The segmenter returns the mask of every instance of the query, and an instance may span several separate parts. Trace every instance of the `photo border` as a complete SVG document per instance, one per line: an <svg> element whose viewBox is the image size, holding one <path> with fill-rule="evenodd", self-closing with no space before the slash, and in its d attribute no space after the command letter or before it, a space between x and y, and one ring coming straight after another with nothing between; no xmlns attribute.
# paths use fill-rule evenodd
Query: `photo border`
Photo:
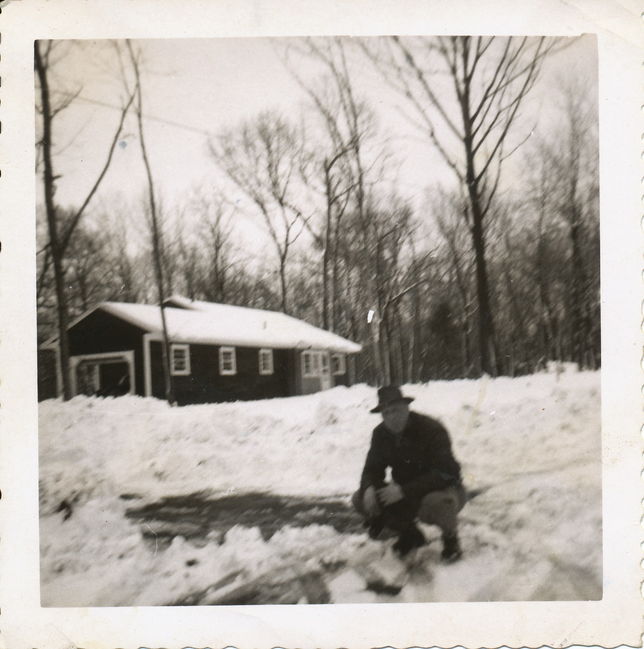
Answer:
<svg viewBox="0 0 644 649"><path fill-rule="evenodd" d="M103 3L80 0L16 0L2 4L0 60L0 106L2 159L0 193L2 231L0 261L0 426L2 431L0 525L0 597L2 633L6 647L141 647L349 647L357 649L378 646L498 647L641 644L640 560L642 483L641 392L641 251L641 72L642 48L640 8L633 2L523 0L518 11L516 1L482 2L426 0L324 0L229 0L213 3L202 0L113 0ZM34 119L33 40L47 38L166 38L248 36L379 35L386 34L542 34L567 36L593 32L598 38L599 72L602 348L602 402L604 599L596 602L505 602L280 606L82 608L43 608L39 606L38 441L36 362Z"/></svg>

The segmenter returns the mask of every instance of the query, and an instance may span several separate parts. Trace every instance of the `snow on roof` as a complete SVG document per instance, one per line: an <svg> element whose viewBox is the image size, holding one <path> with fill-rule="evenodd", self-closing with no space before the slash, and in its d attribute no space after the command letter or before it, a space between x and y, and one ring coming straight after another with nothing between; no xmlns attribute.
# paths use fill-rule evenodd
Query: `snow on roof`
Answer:
<svg viewBox="0 0 644 649"><path fill-rule="evenodd" d="M169 336L173 342L220 344L240 346L301 349L315 348L344 353L356 353L361 351L361 345L282 313L244 307L190 300L174 295L167 302L178 306L166 306L165 313ZM151 333L162 333L162 328L159 306L128 303L104 302L98 307Z"/></svg>

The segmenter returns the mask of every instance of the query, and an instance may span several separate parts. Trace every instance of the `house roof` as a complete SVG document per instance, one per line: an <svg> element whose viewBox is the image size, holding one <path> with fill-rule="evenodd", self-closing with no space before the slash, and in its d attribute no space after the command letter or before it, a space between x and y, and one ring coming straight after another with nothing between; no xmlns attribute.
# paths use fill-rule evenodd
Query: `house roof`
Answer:
<svg viewBox="0 0 644 649"><path fill-rule="evenodd" d="M290 349L324 349L344 353L356 353L361 351L361 345L295 318L279 312L207 302L189 300L179 296L174 296L166 301L165 314L169 337L174 342L196 343ZM162 333L160 309L156 305L110 302L103 302L97 307L150 333Z"/></svg>

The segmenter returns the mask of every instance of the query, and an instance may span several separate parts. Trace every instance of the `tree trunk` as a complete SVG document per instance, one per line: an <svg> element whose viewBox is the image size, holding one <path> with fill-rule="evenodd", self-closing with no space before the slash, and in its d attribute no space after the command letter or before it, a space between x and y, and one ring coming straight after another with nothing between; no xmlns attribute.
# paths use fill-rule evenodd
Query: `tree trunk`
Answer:
<svg viewBox="0 0 644 649"><path fill-rule="evenodd" d="M396 360L398 377L396 378L396 382L401 384L405 383L408 377L408 367L406 362L405 345L405 326L397 302L394 306L394 311L396 327L396 339L397 343L396 350Z"/></svg>
<svg viewBox="0 0 644 649"><path fill-rule="evenodd" d="M479 351L482 371L491 376L496 376L498 369L498 362L494 337L494 328L489 297L488 277L485 250L484 229L481 221L475 214L472 229L472 240L475 253L477 298L479 311L478 316ZM472 207L478 204L473 202Z"/></svg>
<svg viewBox="0 0 644 649"><path fill-rule="evenodd" d="M469 84L464 84L463 93L460 101L464 130L463 144L465 149L466 167L466 181L472 220L470 230L475 256L478 315L479 350L481 367L482 372L495 377L499 369L494 336L494 327L490 303L485 244L484 214L480 187L477 181L477 174L475 170L475 156L473 135L472 131L473 123L469 101Z"/></svg>
<svg viewBox="0 0 644 649"><path fill-rule="evenodd" d="M581 369L584 365L584 343L587 339L586 322L584 315L585 292L584 287L585 281L581 256L581 237L577 214L577 208L572 205L571 209L573 213L570 224L570 230L572 278L570 290L571 326L571 341L573 360Z"/></svg>
<svg viewBox="0 0 644 649"><path fill-rule="evenodd" d="M63 396L63 400L69 400L72 396L70 369L70 354L68 332L69 319L64 277L64 272L61 247L57 225L56 205L54 201L55 185L52 160L52 132L51 128L53 116L50 101L49 89L46 69L40 53L40 45L37 40L34 45L35 65L39 80L41 93L43 124L43 135L42 139L44 168L43 175L45 206L54 274L57 305L57 318L58 326Z"/></svg>
<svg viewBox="0 0 644 649"><path fill-rule="evenodd" d="M162 261L161 235L158 220L153 179L151 169L144 138L143 122L142 93L138 63L129 41L127 43L136 80L137 108L137 117L140 147L147 177L152 236L153 258L157 287L162 329L163 342L162 347L162 356L164 372L165 396L169 404L174 405L176 402L173 388L170 361L170 343L167 326L164 303L165 299L165 291Z"/></svg>
<svg viewBox="0 0 644 649"><path fill-rule="evenodd" d="M329 163L325 161L324 165L326 204L326 219L323 245L322 284L322 321L324 329L329 330L329 260L331 235L332 209L331 183Z"/></svg>
<svg viewBox="0 0 644 649"><path fill-rule="evenodd" d="M333 252L332 256L333 260L332 267L331 296L331 317L330 330L334 332L338 332L340 325L340 318L338 298L339 288L339 262L338 257L337 232L333 246Z"/></svg>
<svg viewBox="0 0 644 649"><path fill-rule="evenodd" d="M378 336L379 343L378 356L381 363L379 374L379 381L380 385L386 385L391 383L391 374L390 355L388 333L388 328L384 318L381 318L379 322L379 338Z"/></svg>
<svg viewBox="0 0 644 649"><path fill-rule="evenodd" d="M519 359L514 351L515 347L516 338L511 331L510 337L513 351L513 363L517 360L521 362L527 360L528 355L527 348L527 344L529 336L528 331L523 314L523 310L520 301L515 292L511 276L510 268L504 265L503 273L505 277L508 296L509 300L510 310L514 315L514 319L518 326L519 340L518 350L519 348Z"/></svg>
<svg viewBox="0 0 644 649"><path fill-rule="evenodd" d="M286 255L282 254L280 257L279 266L279 272L281 292L281 311L286 314L289 314L288 307L289 309L287 291L286 266Z"/></svg>
<svg viewBox="0 0 644 649"><path fill-rule="evenodd" d="M67 298L65 288L64 270L62 266L62 260L57 253L53 253L53 264L55 277L55 281L57 304L57 317L59 336L60 357L63 394L63 399L66 401L72 398L71 370L70 363L70 351L68 331L69 320Z"/></svg>
<svg viewBox="0 0 644 649"><path fill-rule="evenodd" d="M421 380L420 374L421 366L420 358L421 354L421 339L422 333L421 324L422 318L420 292L419 287L416 287L412 293L413 314L412 331L412 341L410 347L409 370L409 381L415 383Z"/></svg>

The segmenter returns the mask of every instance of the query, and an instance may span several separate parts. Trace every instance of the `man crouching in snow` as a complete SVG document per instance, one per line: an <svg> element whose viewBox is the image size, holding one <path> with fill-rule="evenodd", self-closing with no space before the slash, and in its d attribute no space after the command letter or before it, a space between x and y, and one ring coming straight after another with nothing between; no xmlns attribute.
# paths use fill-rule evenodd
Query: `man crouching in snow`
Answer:
<svg viewBox="0 0 644 649"><path fill-rule="evenodd" d="M374 429L361 479L360 488L351 499L356 510L363 515L371 537L375 539L386 526L399 536L392 549L401 557L425 543L425 538L415 523L416 518L423 522L436 525L441 529L443 542L442 559L448 563L460 559L461 551L457 533L457 515L466 500L461 481L460 466L453 456L448 432L438 421L410 410L408 404L414 399L403 395L397 386L386 386L378 389L378 405L370 412L381 413L383 421ZM392 483L385 483L386 467L391 467Z"/></svg>

